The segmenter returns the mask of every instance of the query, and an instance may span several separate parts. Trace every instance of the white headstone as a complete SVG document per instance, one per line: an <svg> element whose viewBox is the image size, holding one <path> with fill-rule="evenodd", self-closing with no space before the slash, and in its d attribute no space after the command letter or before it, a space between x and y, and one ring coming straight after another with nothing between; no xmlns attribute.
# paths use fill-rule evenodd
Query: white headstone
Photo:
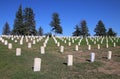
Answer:
<svg viewBox="0 0 120 79"><path fill-rule="evenodd" d="M0 35L0 40L1 42L2 38Z"/></svg>
<svg viewBox="0 0 120 79"><path fill-rule="evenodd" d="M32 47L31 43L28 43L28 48L31 48Z"/></svg>
<svg viewBox="0 0 120 79"><path fill-rule="evenodd" d="M102 44L104 39L105 38L102 38L101 43Z"/></svg>
<svg viewBox="0 0 120 79"><path fill-rule="evenodd" d="M96 44L96 41L94 41L94 44Z"/></svg>
<svg viewBox="0 0 120 79"><path fill-rule="evenodd" d="M93 62L95 61L95 53L91 53L91 57L90 61Z"/></svg>
<svg viewBox="0 0 120 79"><path fill-rule="evenodd" d="M72 43L74 43L74 39L73 38Z"/></svg>
<svg viewBox="0 0 120 79"><path fill-rule="evenodd" d="M28 38L26 38L26 42L28 42Z"/></svg>
<svg viewBox="0 0 120 79"><path fill-rule="evenodd" d="M64 51L64 46L60 46L60 52L63 53Z"/></svg>
<svg viewBox="0 0 120 79"><path fill-rule="evenodd" d="M68 55L68 61L67 65L70 66L74 65L73 64L73 55Z"/></svg>
<svg viewBox="0 0 120 79"><path fill-rule="evenodd" d="M21 48L16 48L16 56L20 56L21 54Z"/></svg>
<svg viewBox="0 0 120 79"><path fill-rule="evenodd" d="M45 49L42 45L41 48L41 54L45 54Z"/></svg>
<svg viewBox="0 0 120 79"><path fill-rule="evenodd" d="M36 42L39 42L41 40L37 39Z"/></svg>
<svg viewBox="0 0 120 79"><path fill-rule="evenodd" d="M88 45L88 50L91 50L91 45Z"/></svg>
<svg viewBox="0 0 120 79"><path fill-rule="evenodd" d="M108 48L109 47L107 42L106 44L106 48Z"/></svg>
<svg viewBox="0 0 120 79"><path fill-rule="evenodd" d="M12 40L14 40L13 36L11 39Z"/></svg>
<svg viewBox="0 0 120 79"><path fill-rule="evenodd" d="M75 48L76 51L78 51L78 45L76 45Z"/></svg>
<svg viewBox="0 0 120 79"><path fill-rule="evenodd" d="M39 71L40 71L41 67L41 59L39 58L35 58L34 61L34 72Z"/></svg>
<svg viewBox="0 0 120 79"><path fill-rule="evenodd" d="M58 48L60 45L60 43L58 41L57 44Z"/></svg>
<svg viewBox="0 0 120 79"><path fill-rule="evenodd" d="M17 40L14 40L15 43L17 43Z"/></svg>
<svg viewBox="0 0 120 79"><path fill-rule="evenodd" d="M8 49L12 49L12 43L9 43L8 45Z"/></svg>
<svg viewBox="0 0 120 79"><path fill-rule="evenodd" d="M29 39L32 41L33 39L34 38Z"/></svg>
<svg viewBox="0 0 120 79"><path fill-rule="evenodd" d="M78 46L80 46L80 43L82 42L78 42Z"/></svg>
<svg viewBox="0 0 120 79"><path fill-rule="evenodd" d="M98 43L97 48L100 49L100 44L99 45Z"/></svg>
<svg viewBox="0 0 120 79"><path fill-rule="evenodd" d="M66 43L66 40L64 40L64 43Z"/></svg>
<svg viewBox="0 0 120 79"><path fill-rule="evenodd" d="M4 45L7 45L8 43L8 41L6 39L4 42Z"/></svg>
<svg viewBox="0 0 120 79"><path fill-rule="evenodd" d="M33 40L33 44L36 44L36 42L37 41Z"/></svg>
<svg viewBox="0 0 120 79"><path fill-rule="evenodd" d="M71 46L71 42L70 43L69 41L68 46Z"/></svg>
<svg viewBox="0 0 120 79"><path fill-rule="evenodd" d="M20 40L20 45L23 45L23 40Z"/></svg>
<svg viewBox="0 0 120 79"><path fill-rule="evenodd" d="M116 47L116 43L114 43L114 47Z"/></svg>
<svg viewBox="0 0 120 79"><path fill-rule="evenodd" d="M87 42L87 45L89 45L89 42Z"/></svg>
<svg viewBox="0 0 120 79"><path fill-rule="evenodd" d="M5 40L3 39L1 41L3 44Z"/></svg>
<svg viewBox="0 0 120 79"><path fill-rule="evenodd" d="M70 41L70 38L67 39Z"/></svg>
<svg viewBox="0 0 120 79"><path fill-rule="evenodd" d="M43 43L43 46L46 47L46 43Z"/></svg>
<svg viewBox="0 0 120 79"><path fill-rule="evenodd" d="M112 53L112 51L108 51L108 59L111 59Z"/></svg>

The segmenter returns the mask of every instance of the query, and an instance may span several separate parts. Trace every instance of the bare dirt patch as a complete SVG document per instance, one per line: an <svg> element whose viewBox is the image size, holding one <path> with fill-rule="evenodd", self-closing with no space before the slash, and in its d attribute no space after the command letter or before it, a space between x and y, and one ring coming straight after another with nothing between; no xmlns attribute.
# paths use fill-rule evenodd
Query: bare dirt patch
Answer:
<svg viewBox="0 0 120 79"><path fill-rule="evenodd" d="M98 68L98 72L101 72L107 74L116 74L120 76L120 62L115 61L113 60L117 58L118 60L118 57L117 56L113 54L112 57L112 59L110 60L107 59L107 52L102 52L100 53L95 53L95 57L96 55L95 59L96 57L95 61L99 61L103 63L103 65L99 67ZM76 51L64 52L62 56L64 58L66 58L67 55L70 54L74 56L74 62L78 63L85 62L89 62L90 58L90 51L88 51L86 52L87 51L83 52L85 51L80 50L78 51Z"/></svg>
<svg viewBox="0 0 120 79"><path fill-rule="evenodd" d="M120 76L120 63L118 62L116 62L112 60L108 61L101 61L104 62L105 65L103 66L98 68L98 71L101 72L105 73L106 74L116 74Z"/></svg>

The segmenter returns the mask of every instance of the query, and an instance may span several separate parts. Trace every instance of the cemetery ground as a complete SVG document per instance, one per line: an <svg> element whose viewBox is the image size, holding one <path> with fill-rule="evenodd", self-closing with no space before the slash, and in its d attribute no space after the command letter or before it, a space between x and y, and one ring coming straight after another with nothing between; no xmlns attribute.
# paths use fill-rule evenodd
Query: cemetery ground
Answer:
<svg viewBox="0 0 120 79"><path fill-rule="evenodd" d="M28 37L27 40L24 36L23 40L23 44L21 46L20 43L21 37L17 37L11 38L14 36L10 37L2 37L1 35L0 39L0 79L120 79L120 38L118 37L114 38L105 38L104 36L103 42L102 39L103 38L88 38L88 44L92 45L90 50L88 50L88 46L85 38L83 38L81 42L80 41L80 39L82 39L78 37L57 38L57 36L54 41L54 38L52 36L51 38L45 37ZM35 72L33 71L34 67L34 58L41 58L41 67L40 71ZM67 63L68 55L73 55L73 64L72 66L68 66ZM41 54L40 47L43 46L44 46L44 41L45 43L47 38L48 39L46 45L44 54ZM93 62L90 61L90 55L93 51L95 54L95 61ZM6 40L9 42L7 43L12 43L12 49L8 49L8 45L4 45L4 41ZM20 56L16 56L16 48L21 48L21 54ZM112 51L112 55L111 59L107 59L108 51ZM29 43L33 43L33 41L34 39L36 43L37 44L32 44L31 48L28 48L28 41ZM64 50L61 54L60 49L60 48L61 45L64 46ZM106 39L107 39L109 46L110 47L106 48ZM78 50L78 51L75 50L75 46L78 45ZM97 48L97 45L100 44L100 49ZM71 46L68 46L69 41L71 44ZM114 48L113 43L116 43L116 45ZM56 39L57 41L57 43L55 45L55 41ZM60 46L59 45L57 46L58 41L60 44ZM80 44L79 46L78 44L80 42ZM101 40L102 41L102 45L101 42ZM16 43L15 41L16 39Z"/></svg>

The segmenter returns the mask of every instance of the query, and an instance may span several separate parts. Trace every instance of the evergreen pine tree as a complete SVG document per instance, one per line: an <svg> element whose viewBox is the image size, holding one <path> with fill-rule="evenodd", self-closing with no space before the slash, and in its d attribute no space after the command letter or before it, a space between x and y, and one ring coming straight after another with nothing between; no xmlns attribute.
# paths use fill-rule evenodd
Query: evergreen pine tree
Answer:
<svg viewBox="0 0 120 79"><path fill-rule="evenodd" d="M80 27L81 31L81 35L84 37L88 36L89 35L88 31L89 32L86 21L84 20L82 20L81 23L81 29Z"/></svg>
<svg viewBox="0 0 120 79"><path fill-rule="evenodd" d="M24 11L24 15L23 13L24 18L23 22L24 20L24 31L25 33L23 34L28 35L36 35L37 32L35 26L34 14L32 9L30 8L25 8Z"/></svg>
<svg viewBox="0 0 120 79"><path fill-rule="evenodd" d="M53 13L52 20L50 24L51 28L52 26L52 31L56 32L54 33L62 34L63 30L62 31L62 26L60 24L59 14L57 13Z"/></svg>
<svg viewBox="0 0 120 79"><path fill-rule="evenodd" d="M81 34L81 33L80 29L78 25L76 25L75 30L72 34L74 35L72 36L80 36Z"/></svg>
<svg viewBox="0 0 120 79"><path fill-rule="evenodd" d="M41 26L38 31L38 35L42 36L43 34L43 30Z"/></svg>
<svg viewBox="0 0 120 79"><path fill-rule="evenodd" d="M2 34L5 35L10 35L10 28L8 22L6 22L3 28L3 30Z"/></svg>
<svg viewBox="0 0 120 79"><path fill-rule="evenodd" d="M108 33L107 31L107 36L116 36L118 34L114 32L112 28L109 28Z"/></svg>
<svg viewBox="0 0 120 79"><path fill-rule="evenodd" d="M23 35L24 34L23 27L24 29L23 20L23 15L21 14L23 14L22 10L22 6L20 5L18 10L16 14L16 17L14 21L14 26L12 32L13 35Z"/></svg>
<svg viewBox="0 0 120 79"><path fill-rule="evenodd" d="M94 32L97 34L94 35L99 36L106 36L106 30L105 26L101 20L97 22L99 23L97 24L95 30L94 28Z"/></svg>

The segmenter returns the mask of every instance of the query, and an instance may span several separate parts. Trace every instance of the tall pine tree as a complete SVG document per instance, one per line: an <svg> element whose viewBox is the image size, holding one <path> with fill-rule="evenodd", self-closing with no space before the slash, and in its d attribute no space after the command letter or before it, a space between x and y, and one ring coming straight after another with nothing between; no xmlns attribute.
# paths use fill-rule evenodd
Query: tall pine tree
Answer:
<svg viewBox="0 0 120 79"><path fill-rule="evenodd" d="M52 26L52 31L53 31L58 34L62 34L63 30L62 31L62 26L60 24L59 14L57 13L53 13L52 20L50 24L51 28Z"/></svg>
<svg viewBox="0 0 120 79"><path fill-rule="evenodd" d="M24 29L23 18L22 6L20 5L18 10L16 14L16 17L14 21L14 26L12 32L13 35L23 35L24 34L23 27Z"/></svg>
<svg viewBox="0 0 120 79"><path fill-rule="evenodd" d="M100 20L99 19L97 26L96 24L96 29L95 27L94 31L96 34L94 35L99 36L106 36L106 29L104 23Z"/></svg>
<svg viewBox="0 0 120 79"><path fill-rule="evenodd" d="M42 27L39 27L38 34L40 36L44 35L43 34L43 31Z"/></svg>
<svg viewBox="0 0 120 79"><path fill-rule="evenodd" d="M86 21L84 20L82 20L81 23L80 27L81 26L80 30L81 28L81 34L84 38L85 37L89 35L88 31L89 32Z"/></svg>
<svg viewBox="0 0 120 79"><path fill-rule="evenodd" d="M23 13L24 18L23 22L24 20L24 31L25 33L23 34L28 35L36 35L37 33L35 25L34 15L36 15L32 12L34 11L30 8L25 8L24 11L24 15Z"/></svg>
<svg viewBox="0 0 120 79"><path fill-rule="evenodd" d="M107 36L116 36L118 34L114 32L112 28L109 28L107 34Z"/></svg>
<svg viewBox="0 0 120 79"><path fill-rule="evenodd" d="M10 35L10 28L8 22L6 22L3 28L3 30L2 34L5 35Z"/></svg>
<svg viewBox="0 0 120 79"><path fill-rule="evenodd" d="M22 6L20 5L17 12L16 13L16 17L14 21L14 26L12 32L13 35L36 35L37 33L36 29L35 28L35 23L33 10L30 8L26 8L23 10L22 11Z"/></svg>
<svg viewBox="0 0 120 79"><path fill-rule="evenodd" d="M80 36L81 34L81 30L79 26L77 25L76 24L75 30L72 34L74 35L72 36Z"/></svg>

